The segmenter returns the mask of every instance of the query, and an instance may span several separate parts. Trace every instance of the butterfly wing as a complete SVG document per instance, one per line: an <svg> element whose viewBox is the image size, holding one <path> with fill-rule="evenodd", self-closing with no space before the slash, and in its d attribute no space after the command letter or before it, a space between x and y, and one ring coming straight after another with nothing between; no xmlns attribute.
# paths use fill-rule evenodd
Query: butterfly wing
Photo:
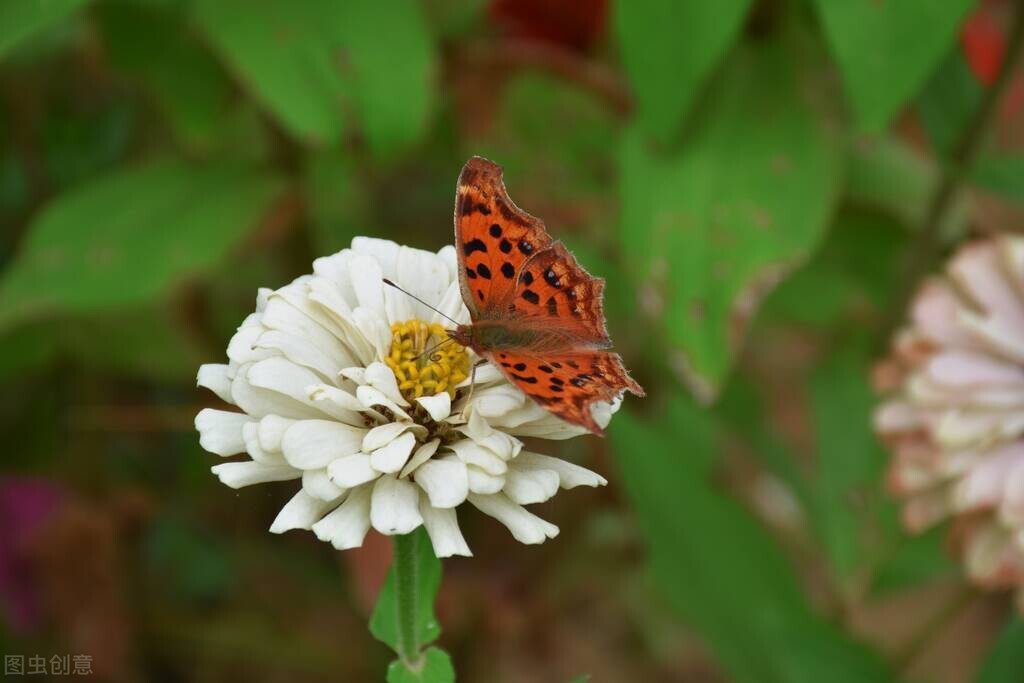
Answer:
<svg viewBox="0 0 1024 683"><path fill-rule="evenodd" d="M617 353L601 350L583 350L546 354L542 358L520 352L502 351L491 354L490 360L502 370L508 379L542 407L566 421L583 427L603 437L603 430L594 419L591 409L595 402L611 402L627 390L639 396L645 395L642 387L630 377Z"/></svg>
<svg viewBox="0 0 1024 683"><path fill-rule="evenodd" d="M455 211L455 245L458 255L459 276L463 299L474 321L481 319L502 319L508 316L508 304L513 295L517 277L524 263L550 245L552 241L542 221L519 209L510 199L503 183L501 167L483 158L473 157L464 166L458 181Z"/></svg>

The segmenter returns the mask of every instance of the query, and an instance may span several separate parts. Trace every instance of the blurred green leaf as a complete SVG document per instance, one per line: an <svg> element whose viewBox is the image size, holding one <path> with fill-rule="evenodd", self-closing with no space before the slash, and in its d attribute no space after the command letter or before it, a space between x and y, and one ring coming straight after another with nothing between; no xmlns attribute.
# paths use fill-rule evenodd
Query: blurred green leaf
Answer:
<svg viewBox="0 0 1024 683"><path fill-rule="evenodd" d="M313 153L307 158L304 173L303 191L308 211L313 242L317 254L329 254L349 246L352 239L368 224L366 200L368 193L350 156L340 150L330 149Z"/></svg>
<svg viewBox="0 0 1024 683"><path fill-rule="evenodd" d="M954 49L941 66L937 69L918 99L917 109L929 139L940 157L949 157L980 105L984 89L972 72L961 49Z"/></svg>
<svg viewBox="0 0 1024 683"><path fill-rule="evenodd" d="M881 683L895 680L877 655L813 613L781 549L739 504L717 491L711 476L717 429L708 414L677 398L656 420L643 420L620 412L610 432L623 480L647 543L650 570L671 607L703 636L733 680L742 683Z"/></svg>
<svg viewBox="0 0 1024 683"><path fill-rule="evenodd" d="M230 67L257 99L295 135L309 142L328 143L339 140L343 127L342 102L344 90L339 61L345 17L344 4L321 0L297 3L286 0L194 0L194 12L197 23Z"/></svg>
<svg viewBox="0 0 1024 683"><path fill-rule="evenodd" d="M57 190L87 181L107 171L122 159L131 142L136 116L136 108L131 101L115 100L98 110L91 107L79 109L72 103L59 100L50 103L41 128L41 142L47 176Z"/></svg>
<svg viewBox="0 0 1024 683"><path fill-rule="evenodd" d="M391 0L384 2L373 0L357 0L339 4L340 13L338 30L344 35L343 74L358 119L371 152L379 159L388 159L404 147L417 141L425 132L433 105L437 74L436 49L419 0ZM328 13L323 21L329 21L333 18Z"/></svg>
<svg viewBox="0 0 1024 683"><path fill-rule="evenodd" d="M440 635L441 629L434 611L434 604L441 579L441 561L435 556L432 545L424 529L420 527L413 534L415 542L415 564L416 594L418 602L416 606L416 633L418 641L417 646L422 647L436 640ZM397 651L399 643L399 611L394 562L378 597L377 602L370 620L370 630L373 636Z"/></svg>
<svg viewBox="0 0 1024 683"><path fill-rule="evenodd" d="M683 119L693 102L701 85L735 40L751 0L720 0L716 2L679 2L675 0L636 0L613 3L615 33L618 39L623 67L630 80L636 101L636 117L640 128L647 134L665 142L681 130Z"/></svg>
<svg viewBox="0 0 1024 683"><path fill-rule="evenodd" d="M187 34L184 23L171 13L155 11L149 7L123 2L107 2L99 5L97 14L104 36L108 57L116 69L134 78L154 99L186 146L202 148L209 146L219 133L218 127L227 104L229 84L226 76L215 59Z"/></svg>
<svg viewBox="0 0 1024 683"><path fill-rule="evenodd" d="M945 547L946 527L936 527L923 534L912 536L901 535L896 538L896 545L891 554L883 559L874 571L870 588L872 597L881 597L910 587L919 586L942 577L953 575L959 570L959 566L950 556Z"/></svg>
<svg viewBox="0 0 1024 683"><path fill-rule="evenodd" d="M845 192L850 201L859 206L884 211L897 218L909 227L917 227L922 222L927 206L938 182L938 167L904 141L892 135L873 139L858 139L851 146L846 172Z"/></svg>
<svg viewBox="0 0 1024 683"><path fill-rule="evenodd" d="M880 2L865 0L815 0L825 33L840 69L846 91L860 129L877 132L885 127L908 99L917 94L941 59L947 54L954 42L957 28L972 4L972 0L949 0L945 2L930 0L907 0Z"/></svg>
<svg viewBox="0 0 1024 683"><path fill-rule="evenodd" d="M1024 155L999 154L1001 155L984 156L978 160L971 173L971 180L982 189L1018 203L1024 203Z"/></svg>
<svg viewBox="0 0 1024 683"><path fill-rule="evenodd" d="M871 430L871 417L876 398L867 382L870 363L866 353L851 349L841 349L829 355L811 374L809 386L817 454L816 503L811 518L823 541L832 566L842 578L848 579L864 562L864 528L872 519L870 503L887 458Z"/></svg>
<svg viewBox="0 0 1024 683"><path fill-rule="evenodd" d="M635 128L626 133L621 149L620 186L622 201L620 240L628 262L636 268L640 279L661 287L668 340L682 350L691 384L703 398L713 397L726 376L758 301L781 277L815 247L825 231L838 189L839 169L837 149L814 112L798 93L798 77L789 54L778 44L763 43L760 47L742 50L723 75L707 106L707 117L680 154L664 158L654 155Z"/></svg>
<svg viewBox="0 0 1024 683"><path fill-rule="evenodd" d="M32 222L18 255L0 279L0 326L44 313L89 313L151 302L179 281L203 273L221 262L229 249L254 227L283 187L278 180L254 169L230 163L196 166L170 159L100 177L59 197L43 209Z"/></svg>
<svg viewBox="0 0 1024 683"><path fill-rule="evenodd" d="M998 639L985 660L974 683L1017 683L1024 679L1024 620L1015 615L1009 618Z"/></svg>
<svg viewBox="0 0 1024 683"><path fill-rule="evenodd" d="M569 683L590 683L592 676L589 674L582 674L572 679Z"/></svg>
<svg viewBox="0 0 1024 683"><path fill-rule="evenodd" d="M0 59L7 55L18 43L70 14L89 0L8 0L0 4Z"/></svg>
<svg viewBox="0 0 1024 683"><path fill-rule="evenodd" d="M153 575L166 585L178 600L207 601L223 597L233 583L233 574L231 564L222 546L216 543L192 521L178 515L166 513L157 517L145 540L145 558Z"/></svg>
<svg viewBox="0 0 1024 683"><path fill-rule="evenodd" d="M388 683L453 683L455 679L455 672L449 656L442 650L432 646L423 653L424 661L421 670L415 671L407 668L401 660L396 660L389 665L386 679Z"/></svg>

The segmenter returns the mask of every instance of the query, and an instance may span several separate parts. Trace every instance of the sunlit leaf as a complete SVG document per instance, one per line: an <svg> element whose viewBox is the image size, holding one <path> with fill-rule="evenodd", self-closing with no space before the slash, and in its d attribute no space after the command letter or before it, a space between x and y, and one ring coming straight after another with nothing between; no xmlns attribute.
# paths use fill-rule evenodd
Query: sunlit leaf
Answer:
<svg viewBox="0 0 1024 683"><path fill-rule="evenodd" d="M281 189L280 181L250 168L234 164L195 166L169 159L120 171L94 180L52 201L34 218L19 253L0 279L0 326L18 319L53 313L90 313L143 304L163 295L173 284L201 274L221 262L229 249L257 224Z"/></svg>
<svg viewBox="0 0 1024 683"><path fill-rule="evenodd" d="M885 127L905 103L920 90L933 70L953 45L957 28L972 4L972 0L948 0L942 3L931 0L908 0L877 2L866 0L815 0L826 35L839 66L847 95L852 105L858 124L862 129L876 131Z"/></svg>
<svg viewBox="0 0 1024 683"><path fill-rule="evenodd" d="M701 85L735 40L751 0L720 0L716 2L681 2L674 0L639 0L613 3L615 33L618 39L622 62L636 98L636 117L643 132L664 141L681 129L683 118L693 102Z"/></svg>
<svg viewBox="0 0 1024 683"><path fill-rule="evenodd" d="M21 41L72 13L89 0L11 0L0 3L0 60Z"/></svg>
<svg viewBox="0 0 1024 683"><path fill-rule="evenodd" d="M817 245L824 232L837 195L839 167L837 149L814 111L798 93L798 77L790 54L778 43L744 50L723 72L718 88L707 105L707 117L678 155L661 156L645 145L644 137L634 128L625 135L621 149L620 188L622 199L620 244L641 281L659 288L668 340L681 350L691 387L704 398L712 398L728 373L749 321L762 296Z"/></svg>

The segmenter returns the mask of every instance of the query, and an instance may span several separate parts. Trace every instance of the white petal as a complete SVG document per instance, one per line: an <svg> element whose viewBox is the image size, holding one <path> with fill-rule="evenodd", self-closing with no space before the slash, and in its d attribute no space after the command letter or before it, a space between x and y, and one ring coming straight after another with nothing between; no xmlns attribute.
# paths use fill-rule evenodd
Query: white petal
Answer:
<svg viewBox="0 0 1024 683"><path fill-rule="evenodd" d="M296 421L274 415L270 415L263 417L260 421L258 431L258 437L260 445L264 450L271 451L281 451L281 443L284 432Z"/></svg>
<svg viewBox="0 0 1024 683"><path fill-rule="evenodd" d="M304 470L302 477L302 485L303 489L308 495L321 500L329 501L337 499L345 493L347 489L338 486L330 479L326 468L311 470Z"/></svg>
<svg viewBox="0 0 1024 683"><path fill-rule="evenodd" d="M305 420L296 422L287 429L282 440L282 448L285 458L295 467L302 469L316 469L324 467L336 459L359 452L365 431L339 422L324 420Z"/></svg>
<svg viewBox="0 0 1024 683"><path fill-rule="evenodd" d="M419 495L417 487L411 482L391 476L382 476L374 483L370 516L372 526L384 535L408 534L422 524L423 520L418 508Z"/></svg>
<svg viewBox="0 0 1024 683"><path fill-rule="evenodd" d="M420 498L419 508L424 525L431 540L436 556L440 558L456 555L471 557L472 555L459 528L455 509L440 509L432 507L425 499Z"/></svg>
<svg viewBox="0 0 1024 683"><path fill-rule="evenodd" d="M353 237L351 245L352 250L355 254L372 256L380 265L384 276L394 280L396 276L396 263L400 245L390 240L361 236Z"/></svg>
<svg viewBox="0 0 1024 683"><path fill-rule="evenodd" d="M396 403L404 407L410 405L400 393L396 377L390 368L383 363L378 361L370 364L366 369L365 376L367 384L379 390Z"/></svg>
<svg viewBox="0 0 1024 683"><path fill-rule="evenodd" d="M342 389L324 384L307 387L308 396L314 403L320 401L329 401L333 403L339 408L350 412L352 418L343 420L348 424L360 426L364 423L360 415L362 413L368 414L374 418L383 420L384 416L377 411L363 405L356 396Z"/></svg>
<svg viewBox="0 0 1024 683"><path fill-rule="evenodd" d="M307 368L317 373L324 379L334 378L345 364L351 363L353 359L348 356L346 351L343 356L326 353L308 340L301 336L278 330L268 330L259 337L255 343L256 348L271 349L296 364Z"/></svg>
<svg viewBox="0 0 1024 683"><path fill-rule="evenodd" d="M301 489L281 510L273 522L270 528L271 533L279 534L291 530L298 529L309 530L315 522L319 521L332 506L336 505L337 501L325 501L312 497Z"/></svg>
<svg viewBox="0 0 1024 683"><path fill-rule="evenodd" d="M352 381L358 385L366 384L366 367L354 366L352 367L344 368L338 373L342 376Z"/></svg>
<svg viewBox="0 0 1024 683"><path fill-rule="evenodd" d="M413 472L421 465L432 457L437 450L440 444L440 439L435 438L419 447L403 468L399 476L403 478Z"/></svg>
<svg viewBox="0 0 1024 683"><path fill-rule="evenodd" d="M479 445L471 439L463 439L448 446L464 463L475 465L493 475L502 475L507 471L508 467L505 461L490 450Z"/></svg>
<svg viewBox="0 0 1024 683"><path fill-rule="evenodd" d="M519 389L507 384L476 390L473 399L474 409L480 413L483 417L490 418L499 416L516 409L529 400Z"/></svg>
<svg viewBox="0 0 1024 683"><path fill-rule="evenodd" d="M411 423L401 423L391 422L373 428L368 431L363 438L361 451L370 452L386 445L403 433L409 430Z"/></svg>
<svg viewBox="0 0 1024 683"><path fill-rule="evenodd" d="M478 411L472 411L468 423L458 430L469 436L476 444L489 450L502 459L506 461L516 456L522 448L522 442L502 431L493 429Z"/></svg>
<svg viewBox="0 0 1024 683"><path fill-rule="evenodd" d="M522 450L513 463L517 466L553 470L559 475L561 489L569 489L579 486L589 486L593 487L607 485L607 479L587 469L561 459Z"/></svg>
<svg viewBox="0 0 1024 683"><path fill-rule="evenodd" d="M282 357L275 357L255 363L248 368L247 377L249 383L255 387L276 392L285 396L316 411L320 411L339 420L348 421L355 419L350 411L339 408L332 403L323 401L315 402L309 398L309 388L321 384L322 380L317 374ZM289 417L296 417L293 415L285 415Z"/></svg>
<svg viewBox="0 0 1024 683"><path fill-rule="evenodd" d="M398 417L405 420L411 421L411 417L396 403L390 400L387 396L377 389L367 385L357 387L356 395L360 402L367 408L373 408L376 406L382 406L387 408Z"/></svg>
<svg viewBox="0 0 1024 683"><path fill-rule="evenodd" d="M540 469L518 468L513 465L506 475L506 483L503 489L504 493L513 501L522 505L541 503L553 497L559 488L559 476L557 472L547 469Z"/></svg>
<svg viewBox="0 0 1024 683"><path fill-rule="evenodd" d="M253 365L247 364L239 367L232 384L232 396L233 402L253 417L260 418L272 414L295 419L323 418L325 412L306 405L290 397L275 390L266 389L255 386L249 381L248 374Z"/></svg>
<svg viewBox="0 0 1024 683"><path fill-rule="evenodd" d="M266 465L282 466L288 464L284 459L282 454L278 451L269 451L262 448L258 438L259 423L255 422L249 422L243 426L243 436L246 446L246 450L253 460Z"/></svg>
<svg viewBox="0 0 1024 683"><path fill-rule="evenodd" d="M349 261L349 272L359 307L384 312L383 280L384 276L380 263L374 258L363 255L356 255Z"/></svg>
<svg viewBox="0 0 1024 683"><path fill-rule="evenodd" d="M427 412L434 421L439 422L448 418L451 413L451 397L445 390L433 396L426 396L417 398L416 402L420 404Z"/></svg>
<svg viewBox="0 0 1024 683"><path fill-rule="evenodd" d="M383 311L360 306L353 311L352 320L361 333L373 348L376 359L381 359L387 356L392 339L390 326L383 315Z"/></svg>
<svg viewBox="0 0 1024 683"><path fill-rule="evenodd" d="M219 398L231 404L231 380L228 376L228 365L224 364L205 364L200 366L197 375L197 385L213 391Z"/></svg>
<svg viewBox="0 0 1024 683"><path fill-rule="evenodd" d="M397 255L395 279L402 288L431 305L436 305L449 287L450 277L447 265L434 253L402 246ZM403 294L415 313L412 317L421 320L428 320L433 313L428 307ZM402 322L410 318L403 318L391 322ZM396 294L402 294L393 289Z"/></svg>
<svg viewBox="0 0 1024 683"><path fill-rule="evenodd" d="M384 446L375 450L371 454L371 466L379 472L388 474L399 472L407 462L412 451L416 444L416 439L413 433L406 432L400 436Z"/></svg>
<svg viewBox="0 0 1024 683"><path fill-rule="evenodd" d="M311 526L319 540L330 542L336 548L342 550L361 546L370 526L369 514L370 510L371 486L362 486L349 492L343 503L336 509Z"/></svg>
<svg viewBox="0 0 1024 683"><path fill-rule="evenodd" d="M200 434L200 445L207 451L223 456L238 454L246 451L243 435L243 425L253 420L250 416L243 413L238 413L207 408L200 411L195 418L195 426Z"/></svg>
<svg viewBox="0 0 1024 683"><path fill-rule="evenodd" d="M258 349L254 348L255 341L267 330L260 322L261 314L250 314L229 341L227 349L227 355L230 360L240 365L255 362L273 356L275 352L265 349Z"/></svg>
<svg viewBox="0 0 1024 683"><path fill-rule="evenodd" d="M449 318L463 324L470 322L470 316L463 302L459 284L457 279L450 283L447 289L436 306L438 312L431 312L429 320L431 324L451 325Z"/></svg>
<svg viewBox="0 0 1024 683"><path fill-rule="evenodd" d="M376 479L380 474L370 466L370 455L363 453L357 453L352 455L340 458L329 464L327 468L328 474L333 482L342 488L352 488Z"/></svg>
<svg viewBox="0 0 1024 683"><path fill-rule="evenodd" d="M282 481L298 479L302 475L301 471L288 466L270 466L254 461L243 461L241 462L230 462L212 466L211 471L226 485L235 489L254 484L275 481Z"/></svg>
<svg viewBox="0 0 1024 683"><path fill-rule="evenodd" d="M534 515L522 507L514 503L503 494L487 495L469 494L469 500L472 504L483 512L495 518L509 529L515 539L525 544L540 544L548 538L554 538L559 532L558 527Z"/></svg>
<svg viewBox="0 0 1024 683"><path fill-rule="evenodd" d="M414 477L417 483L427 493L432 507L439 508L453 508L465 501L469 491L468 475L466 465L456 458L431 459L423 464L416 470Z"/></svg>
<svg viewBox="0 0 1024 683"><path fill-rule="evenodd" d="M472 465L467 465L468 485L471 492L479 494L494 494L499 492L504 488L505 482L505 475L492 475L479 468Z"/></svg>
<svg viewBox="0 0 1024 683"><path fill-rule="evenodd" d="M449 271L449 278L452 283L457 284L459 279L458 272L457 255L454 246L449 244L441 248L437 253L438 257L444 262Z"/></svg>

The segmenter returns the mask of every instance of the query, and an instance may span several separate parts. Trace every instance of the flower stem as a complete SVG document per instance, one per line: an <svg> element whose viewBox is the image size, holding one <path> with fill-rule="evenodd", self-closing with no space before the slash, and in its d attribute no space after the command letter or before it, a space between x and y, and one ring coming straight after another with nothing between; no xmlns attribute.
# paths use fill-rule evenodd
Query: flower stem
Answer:
<svg viewBox="0 0 1024 683"><path fill-rule="evenodd" d="M976 111L961 133L942 171L937 188L927 208L908 266L905 281L905 290L898 299L903 305L894 307L894 311L902 312L925 271L930 267L939 247L939 234L949 211L954 205L964 180L968 175L981 148L990 124L1007 89L1016 65L1024 49L1024 2L1018 2L1000 68L995 80L985 93Z"/></svg>
<svg viewBox="0 0 1024 683"><path fill-rule="evenodd" d="M419 534L394 535L394 560L398 632L398 653L407 668L415 670L420 664L421 654L418 643L417 632L418 586L417 567L417 545L419 541Z"/></svg>

